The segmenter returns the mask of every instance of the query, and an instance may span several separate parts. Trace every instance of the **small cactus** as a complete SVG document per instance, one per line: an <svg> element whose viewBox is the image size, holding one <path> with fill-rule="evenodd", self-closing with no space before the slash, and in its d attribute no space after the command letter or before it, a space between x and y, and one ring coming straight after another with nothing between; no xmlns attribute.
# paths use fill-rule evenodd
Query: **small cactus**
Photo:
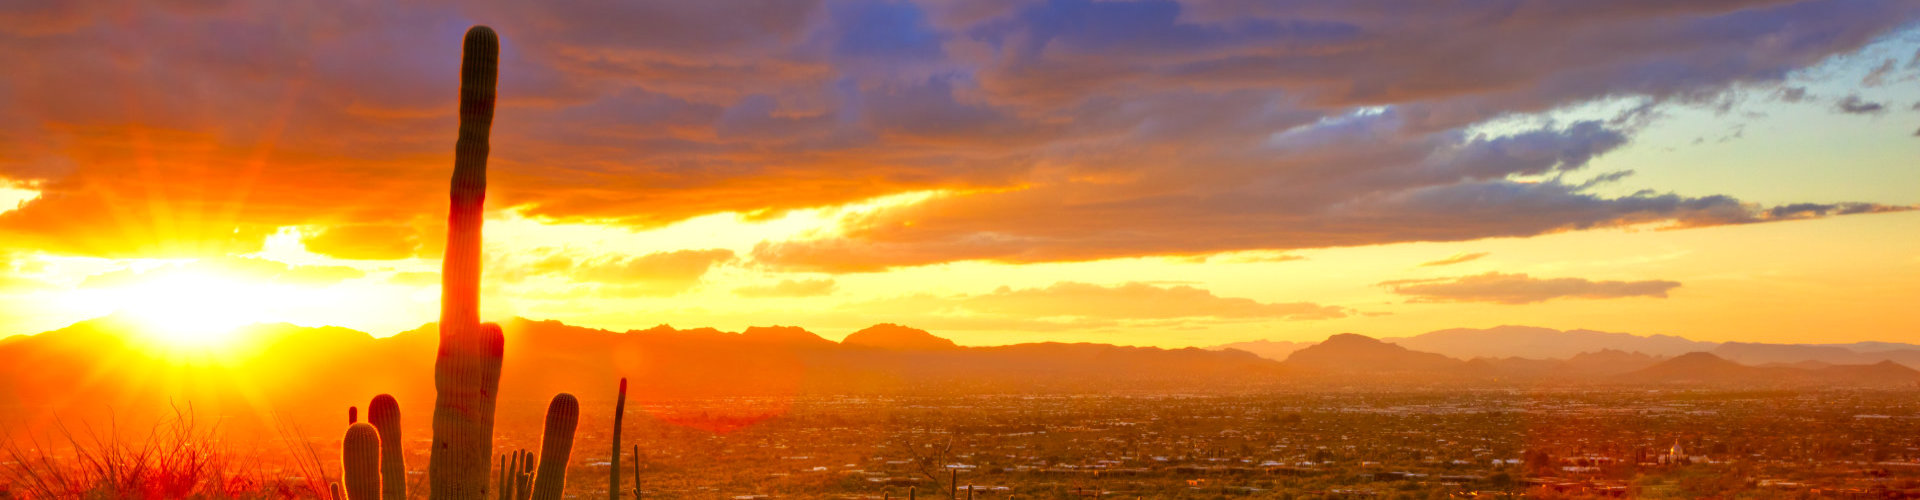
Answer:
<svg viewBox="0 0 1920 500"><path fill-rule="evenodd" d="M513 490L509 487L508 476L511 467L517 464L517 455L515 464L509 465L507 454L501 454L500 459L498 479L495 490L497 494L497 500L508 500L509 493Z"/></svg>
<svg viewBox="0 0 1920 500"><path fill-rule="evenodd" d="M622 471L620 467L620 458L622 451L621 434L627 388L627 378L620 379L613 422L612 437L612 450L609 469L610 473L608 496L610 500L618 499L621 493L620 478ZM637 477L635 486L638 487Z"/></svg>
<svg viewBox="0 0 1920 500"><path fill-rule="evenodd" d="M368 500L380 498L381 490L380 464L381 438L378 431L373 425L366 423L355 423L348 427L342 444L342 478L347 500Z"/></svg>
<svg viewBox="0 0 1920 500"><path fill-rule="evenodd" d="M521 457L521 467L519 471L516 486L515 500L528 500L532 495L533 477L535 470L535 458L528 450L520 450L519 453Z"/></svg>
<svg viewBox="0 0 1920 500"><path fill-rule="evenodd" d="M367 415L368 422L378 430L381 442L382 500L407 500L405 460L401 448L403 442L402 437L400 411L396 399L389 394L381 394L374 397L370 403Z"/></svg>
<svg viewBox="0 0 1920 500"><path fill-rule="evenodd" d="M560 393L552 399L547 413L538 472L534 479L533 498L537 500L558 500L564 487L566 470L569 460L573 440L578 421L579 407L576 397L567 393Z"/></svg>

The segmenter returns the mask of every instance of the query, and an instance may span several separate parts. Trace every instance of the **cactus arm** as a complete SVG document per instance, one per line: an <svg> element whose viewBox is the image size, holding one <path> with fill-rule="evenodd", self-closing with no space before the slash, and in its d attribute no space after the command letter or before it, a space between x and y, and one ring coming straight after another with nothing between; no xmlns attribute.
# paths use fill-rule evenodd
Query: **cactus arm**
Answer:
<svg viewBox="0 0 1920 500"><path fill-rule="evenodd" d="M579 409L577 399L569 393L562 393L555 396L550 404L547 415L538 472L534 479L533 500L559 500L565 483L565 476L578 419Z"/></svg>
<svg viewBox="0 0 1920 500"><path fill-rule="evenodd" d="M342 480L347 498L366 500L380 498L381 485L380 470L380 461L381 438L377 429L369 423L356 423L349 426L345 434L342 447Z"/></svg>
<svg viewBox="0 0 1920 500"><path fill-rule="evenodd" d="M522 467L516 487L516 500L528 500L532 494L533 476L535 468L535 458L528 450L521 450L522 458Z"/></svg>
<svg viewBox="0 0 1920 500"><path fill-rule="evenodd" d="M622 452L621 434L626 396L627 386L627 378L620 378L619 387L613 421L612 438L612 450L609 469L610 473L608 496L610 500L618 499L621 493L620 478L622 471L620 467L620 459Z"/></svg>
<svg viewBox="0 0 1920 500"><path fill-rule="evenodd" d="M370 403L366 420L377 429L381 438L382 500L406 500L405 460L402 451L403 440L402 436L400 411L396 399L389 394L381 394L374 397Z"/></svg>
<svg viewBox="0 0 1920 500"><path fill-rule="evenodd" d="M492 29L476 25L465 35L461 73L460 108L461 123L456 148L448 221L448 242L443 261L443 289L440 343L435 365L436 398L433 419L434 433L428 468L431 498L438 500L483 500L486 496L491 459L492 431L504 340L497 326L478 324L481 227L485 188L485 167L497 80L499 39Z"/></svg>
<svg viewBox="0 0 1920 500"><path fill-rule="evenodd" d="M507 500L508 491L510 491L507 485L507 476L509 469L508 457L507 454L501 454L499 460L499 472L495 490L497 493L497 500Z"/></svg>
<svg viewBox="0 0 1920 500"><path fill-rule="evenodd" d="M642 495L642 491L640 471L640 451L637 445L633 445L633 492L635 500L641 499Z"/></svg>

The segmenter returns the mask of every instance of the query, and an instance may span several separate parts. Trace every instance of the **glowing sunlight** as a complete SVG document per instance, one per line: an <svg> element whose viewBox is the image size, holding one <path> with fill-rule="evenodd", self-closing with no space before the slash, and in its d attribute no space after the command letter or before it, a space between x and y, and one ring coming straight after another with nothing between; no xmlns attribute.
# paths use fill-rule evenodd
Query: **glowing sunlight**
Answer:
<svg viewBox="0 0 1920 500"><path fill-rule="evenodd" d="M170 348L198 350L219 350L230 346L238 328L264 320L262 312L270 310L274 297L281 292L271 285L246 282L234 277L204 272L178 271L124 287L117 291L123 311L141 323L152 339Z"/></svg>

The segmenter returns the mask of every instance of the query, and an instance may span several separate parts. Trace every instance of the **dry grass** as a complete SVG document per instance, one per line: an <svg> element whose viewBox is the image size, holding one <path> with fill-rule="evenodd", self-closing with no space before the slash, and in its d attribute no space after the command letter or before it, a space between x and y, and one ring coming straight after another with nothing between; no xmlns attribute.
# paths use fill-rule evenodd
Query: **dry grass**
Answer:
<svg viewBox="0 0 1920 500"><path fill-rule="evenodd" d="M96 499L163 498L231 499L325 497L328 482L317 453L303 440L297 440L298 432L282 425L282 440L294 458L296 479L270 478L260 472L257 461L237 456L221 446L218 426L198 423L191 410L176 410L175 414L134 439L122 439L112 423L104 435L87 426L84 433L76 433L62 422L54 436L7 436L1 452L7 462L0 465L0 498Z"/></svg>

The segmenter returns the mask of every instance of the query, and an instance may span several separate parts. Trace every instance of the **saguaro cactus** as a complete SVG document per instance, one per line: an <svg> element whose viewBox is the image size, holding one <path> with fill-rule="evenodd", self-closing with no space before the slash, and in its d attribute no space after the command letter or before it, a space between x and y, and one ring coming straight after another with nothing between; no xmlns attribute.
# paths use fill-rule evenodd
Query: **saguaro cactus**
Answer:
<svg viewBox="0 0 1920 500"><path fill-rule="evenodd" d="M460 96L460 126L451 185L447 243L443 261L443 289L439 347L435 367L436 397L429 467L431 497L437 500L485 500L491 463L492 433L504 340L498 326L479 324L479 287L482 216L485 194L485 167L489 150L489 138L496 93L499 40L493 29L477 25L467 32L464 40Z"/></svg>
<svg viewBox="0 0 1920 500"><path fill-rule="evenodd" d="M620 466L620 458L622 451L621 434L627 388L627 378L620 379L613 422L609 482L608 499L613 500L617 499L621 496L620 479L622 472Z"/></svg>
<svg viewBox="0 0 1920 500"><path fill-rule="evenodd" d="M381 394L374 397L370 403L366 420L378 430L381 441L382 500L406 500L406 475L405 461L402 451L402 436L400 411L396 399L389 394Z"/></svg>
<svg viewBox="0 0 1920 500"><path fill-rule="evenodd" d="M347 498L351 500L364 500L379 499L381 490L380 464L381 460L381 436L375 427L367 423L356 423L349 426L343 439L342 454L342 479Z"/></svg>
<svg viewBox="0 0 1920 500"><path fill-rule="evenodd" d="M538 472L534 479L533 500L558 500L564 487L566 468L568 464L573 440L578 421L579 409L577 399L569 393L560 393L552 399L547 413Z"/></svg>

